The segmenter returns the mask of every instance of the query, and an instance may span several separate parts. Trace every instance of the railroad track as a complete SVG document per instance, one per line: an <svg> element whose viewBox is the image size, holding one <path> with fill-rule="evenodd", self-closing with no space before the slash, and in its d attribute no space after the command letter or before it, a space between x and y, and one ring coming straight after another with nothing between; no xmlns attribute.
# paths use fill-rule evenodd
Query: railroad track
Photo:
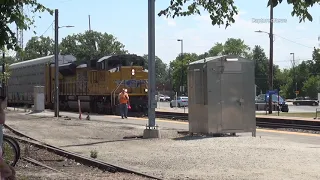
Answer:
<svg viewBox="0 0 320 180"><path fill-rule="evenodd" d="M267 128L277 128L294 129L311 131L315 131L320 132L320 121L316 121L294 120L278 117L277 118L271 117L257 117L256 119L256 123L258 127ZM188 121L188 113L170 112L168 112L156 111L156 116L157 118L161 118L173 120L178 121ZM131 117L142 117L140 113L132 113L131 115L129 114Z"/></svg>
<svg viewBox="0 0 320 180"><path fill-rule="evenodd" d="M313 121L297 120L293 120L281 118L282 117L275 119L276 118L271 118L265 117L267 118L260 117L256 117L256 124L258 127L267 128L275 128L294 129L298 129L312 131L319 131L320 133L320 121ZM156 114L157 118L162 118L180 121L188 121L188 113L167 112L163 112L157 111Z"/></svg>
<svg viewBox="0 0 320 180"><path fill-rule="evenodd" d="M14 135L9 135L7 134L5 135L16 140L19 142L32 145L40 149L44 149L55 154L71 159L75 160L75 161L84 165L98 168L104 171L106 171L114 173L118 172L135 174L136 175L147 178L152 179L161 180L161 178L156 177L152 176L142 173L126 168L114 165L101 161L91 158L85 157L81 155L61 149L57 147L50 145L38 140L26 135L7 125L4 125L5 128L11 131ZM39 165L47 168L50 169L50 167L47 167L39 162L31 158L26 157L28 158L22 158L25 160L34 164L38 164Z"/></svg>

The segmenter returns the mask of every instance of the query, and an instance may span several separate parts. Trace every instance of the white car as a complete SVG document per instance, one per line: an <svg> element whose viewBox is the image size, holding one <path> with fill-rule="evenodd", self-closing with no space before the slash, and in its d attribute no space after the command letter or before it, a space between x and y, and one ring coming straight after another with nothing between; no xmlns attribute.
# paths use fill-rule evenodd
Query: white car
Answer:
<svg viewBox="0 0 320 180"><path fill-rule="evenodd" d="M158 95L155 95L155 97L156 101L165 102L166 101L170 101L170 97L165 95L160 94L158 98Z"/></svg>
<svg viewBox="0 0 320 180"><path fill-rule="evenodd" d="M170 106L171 108L176 107L187 107L188 105L188 97L184 96L178 96L176 101L175 99L170 102Z"/></svg>

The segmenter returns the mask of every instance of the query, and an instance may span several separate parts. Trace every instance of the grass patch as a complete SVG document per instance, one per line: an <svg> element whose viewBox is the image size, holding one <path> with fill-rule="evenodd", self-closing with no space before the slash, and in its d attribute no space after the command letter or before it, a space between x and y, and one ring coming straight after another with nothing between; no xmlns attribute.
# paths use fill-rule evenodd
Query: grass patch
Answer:
<svg viewBox="0 0 320 180"><path fill-rule="evenodd" d="M287 113L281 112L280 111L279 116L294 117L300 117L309 118L313 118L317 115L316 114L315 112L297 113ZM261 115L274 116L278 116L278 112L274 112L271 114L267 114L264 112L257 112L256 115ZM320 114L318 114L319 119L320 118Z"/></svg>
<svg viewBox="0 0 320 180"><path fill-rule="evenodd" d="M90 150L90 157L93 158L97 158L98 152L96 150L92 150L91 152Z"/></svg>

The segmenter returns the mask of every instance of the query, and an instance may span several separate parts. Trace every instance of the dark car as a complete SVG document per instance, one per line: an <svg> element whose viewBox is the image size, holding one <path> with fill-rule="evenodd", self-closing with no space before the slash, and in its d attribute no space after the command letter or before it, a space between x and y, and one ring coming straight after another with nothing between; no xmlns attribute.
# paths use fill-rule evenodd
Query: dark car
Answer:
<svg viewBox="0 0 320 180"><path fill-rule="evenodd" d="M267 110L268 108L269 95L264 94L260 94L255 98L256 110ZM272 98L273 103L277 108L278 106L277 111L279 107L281 111L284 112L289 112L289 108L285 101L282 97L275 94L274 95L273 93ZM279 105L279 106L276 105L280 104ZM279 99L279 104L278 102Z"/></svg>
<svg viewBox="0 0 320 180"><path fill-rule="evenodd" d="M298 105L303 105L318 106L319 104L319 100L310 98L311 97L298 97L294 99L293 104L293 105L300 106Z"/></svg>

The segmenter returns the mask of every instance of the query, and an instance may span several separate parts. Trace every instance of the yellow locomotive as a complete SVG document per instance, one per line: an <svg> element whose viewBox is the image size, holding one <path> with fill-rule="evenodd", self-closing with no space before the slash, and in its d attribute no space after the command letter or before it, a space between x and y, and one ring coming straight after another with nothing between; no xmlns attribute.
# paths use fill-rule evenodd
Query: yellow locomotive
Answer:
<svg viewBox="0 0 320 180"><path fill-rule="evenodd" d="M147 86L148 72L144 68L144 59L140 56L127 54L125 55L115 55L102 57L102 58L85 62L78 62L72 55L59 56L59 101L61 110L69 110L78 109L78 98L81 102L81 108L83 111L113 114L117 113L118 98L117 97L123 88L126 88L130 97L130 104L133 111L146 112L148 99L148 91ZM54 56L48 56L42 58L11 64L10 67L11 75L8 81L8 105L24 104L29 105L33 105L33 86L45 86L45 104L47 108L54 108L55 71Z"/></svg>

